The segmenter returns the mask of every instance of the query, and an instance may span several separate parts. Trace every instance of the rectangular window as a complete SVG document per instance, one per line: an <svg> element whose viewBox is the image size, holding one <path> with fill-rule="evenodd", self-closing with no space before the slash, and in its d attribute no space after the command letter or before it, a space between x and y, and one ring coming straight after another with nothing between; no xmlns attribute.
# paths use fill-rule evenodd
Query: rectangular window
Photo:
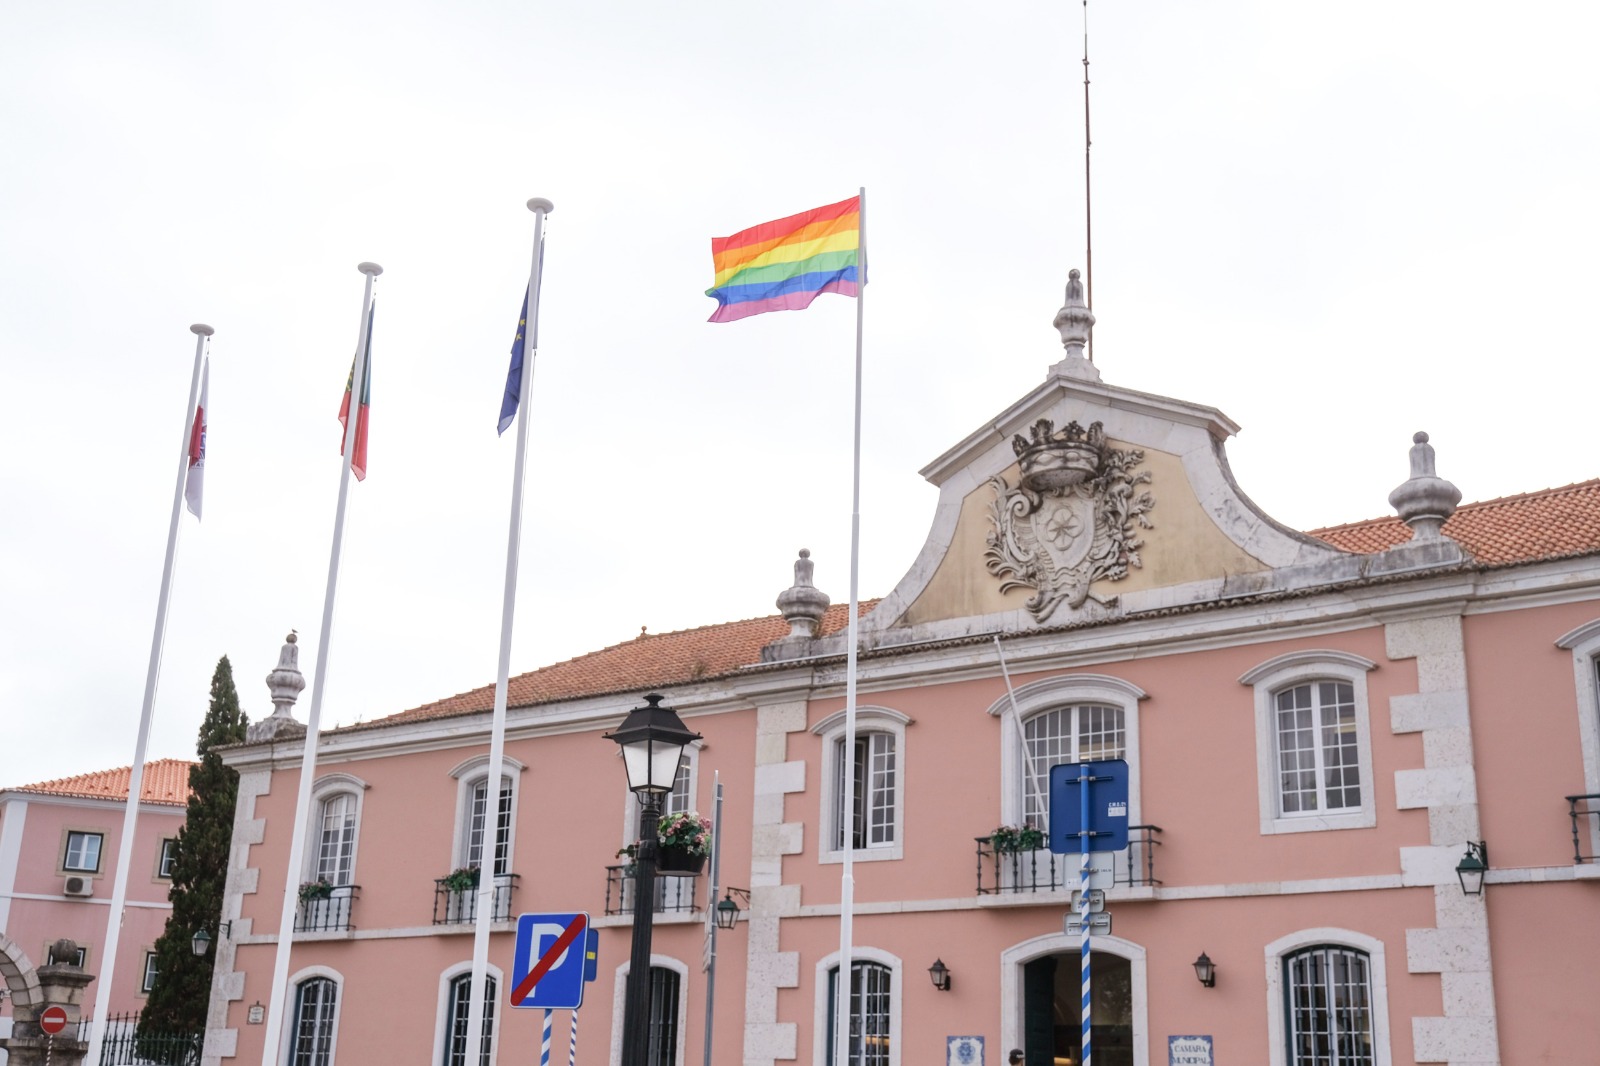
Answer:
<svg viewBox="0 0 1600 1066"><path fill-rule="evenodd" d="M344 886L352 883L354 842L356 826L356 797L349 793L338 793L323 800L320 809L315 876L335 886Z"/></svg>
<svg viewBox="0 0 1600 1066"><path fill-rule="evenodd" d="M90 832L68 831L63 867L66 871L97 873L100 869L100 856L103 839L103 834Z"/></svg>
<svg viewBox="0 0 1600 1066"><path fill-rule="evenodd" d="M145 953L145 960L144 971L140 990L145 993L149 993L154 986L158 972L157 965L157 954L152 951Z"/></svg>
<svg viewBox="0 0 1600 1066"><path fill-rule="evenodd" d="M851 832L851 848L877 848L893 846L895 840L896 756L893 734L875 732L857 735L853 760L844 758L845 738L835 740L834 759L834 817L833 850L842 850L845 845L845 833ZM844 809L847 772L853 774L853 810L848 818Z"/></svg>
<svg viewBox="0 0 1600 1066"><path fill-rule="evenodd" d="M1357 719L1353 686L1346 682L1318 681L1283 690L1275 695L1281 812L1285 815L1345 810L1362 807Z"/></svg>
<svg viewBox="0 0 1600 1066"><path fill-rule="evenodd" d="M1048 783L1050 767L1061 764L1122 759L1126 757L1126 717L1123 709L1114 706L1086 704L1052 709L1028 718L1023 726L1027 744L1025 773L1031 772L1034 780L1024 783L1024 815L1026 824L1048 831Z"/></svg>
<svg viewBox="0 0 1600 1066"><path fill-rule="evenodd" d="M44 954L48 964L52 965L64 963L73 965L82 968L86 965L87 957L87 949L79 945L70 957L64 958L58 957L54 951L54 945L48 945Z"/></svg>
<svg viewBox="0 0 1600 1066"><path fill-rule="evenodd" d="M160 854L158 862L158 877L168 879L172 878L172 868L176 853L177 839L168 838L162 840Z"/></svg>
<svg viewBox="0 0 1600 1066"><path fill-rule="evenodd" d="M486 827L487 781L474 784L469 808L464 866L482 868ZM509 780L503 780L499 796L494 854L493 875L509 874L510 829L513 799Z"/></svg>

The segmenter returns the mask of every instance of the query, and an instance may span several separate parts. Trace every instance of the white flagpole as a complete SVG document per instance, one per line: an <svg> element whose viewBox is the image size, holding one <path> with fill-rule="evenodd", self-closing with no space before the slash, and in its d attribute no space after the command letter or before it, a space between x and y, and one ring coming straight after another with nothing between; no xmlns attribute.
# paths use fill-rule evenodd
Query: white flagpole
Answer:
<svg viewBox="0 0 1600 1066"><path fill-rule="evenodd" d="M856 711L861 448L861 438L864 295L867 279L867 220L865 188L859 188L860 237L859 242L855 374L850 577L847 638L846 731L843 758L844 795L839 977L836 985L835 1064L849 1063L848 1053L853 932L853 865L855 805Z"/></svg>
<svg viewBox="0 0 1600 1066"><path fill-rule="evenodd" d="M467 1033L468 1059L475 1062L481 1037L488 948L495 889L494 872L510 661L519 562L529 400L538 345L538 317L542 272L545 217L554 210L552 201L536 197L526 203L535 216L535 232L530 277L526 294L528 319L524 332L523 363L519 388L516 450L502 608L501 631L486 790L484 843L478 881Z"/></svg>
<svg viewBox="0 0 1600 1066"><path fill-rule="evenodd" d="M165 555L139 725L132 765L104 946L103 961L99 975L92 1018L93 1026L86 1062L99 1063L104 1039L108 1006L113 981L139 804L142 792L142 779L163 647L185 484L188 470L188 455L204 351L214 330L209 325L195 324L189 328L197 337L190 389L183 419L183 433Z"/></svg>
<svg viewBox="0 0 1600 1066"><path fill-rule="evenodd" d="M287 977L298 898L299 875L304 857L306 831L319 732L321 707L326 683L328 658L349 486L362 398L368 374L369 333L374 279L383 272L380 265L365 261L357 266L366 277L350 397L350 409L346 418L341 475L312 694L302 758L289 857L286 869L272 986L263 1035L262 1065L272 1066L279 1060Z"/></svg>

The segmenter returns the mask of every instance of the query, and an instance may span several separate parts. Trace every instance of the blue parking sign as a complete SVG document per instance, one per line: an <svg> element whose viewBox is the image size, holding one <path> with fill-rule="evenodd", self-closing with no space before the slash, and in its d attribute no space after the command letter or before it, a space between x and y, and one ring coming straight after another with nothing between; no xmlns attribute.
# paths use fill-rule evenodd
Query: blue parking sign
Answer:
<svg viewBox="0 0 1600 1066"><path fill-rule="evenodd" d="M518 919L510 996L511 1006L547 1009L576 1009L582 1005L589 944L589 917L585 912L549 914L522 914Z"/></svg>

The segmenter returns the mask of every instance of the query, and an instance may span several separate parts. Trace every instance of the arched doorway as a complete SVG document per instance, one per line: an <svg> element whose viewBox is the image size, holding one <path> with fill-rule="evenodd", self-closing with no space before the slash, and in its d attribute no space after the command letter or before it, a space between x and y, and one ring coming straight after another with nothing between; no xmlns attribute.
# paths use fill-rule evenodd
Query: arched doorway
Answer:
<svg viewBox="0 0 1600 1066"><path fill-rule="evenodd" d="M4 985L13 1008L32 1009L41 1002L40 988L34 966L19 946L0 931L0 980Z"/></svg>
<svg viewBox="0 0 1600 1066"><path fill-rule="evenodd" d="M1081 1060L1081 945L1078 938L1055 933L1020 942L1001 952L1002 1013L1001 1028L1004 1051L1019 1047L1025 1051L1025 1066L1076 1066ZM1150 1066L1145 950L1141 945L1115 936L1094 937L1091 954L1093 1059L1095 1066Z"/></svg>
<svg viewBox="0 0 1600 1066"><path fill-rule="evenodd" d="M1026 1053L1025 1066L1077 1066L1082 1062L1081 959L1077 953L1058 953L1035 958L1023 966L1023 1047ZM1132 975L1129 960L1103 951L1091 955L1091 1042L1095 1066L1133 1066L1133 1032Z"/></svg>

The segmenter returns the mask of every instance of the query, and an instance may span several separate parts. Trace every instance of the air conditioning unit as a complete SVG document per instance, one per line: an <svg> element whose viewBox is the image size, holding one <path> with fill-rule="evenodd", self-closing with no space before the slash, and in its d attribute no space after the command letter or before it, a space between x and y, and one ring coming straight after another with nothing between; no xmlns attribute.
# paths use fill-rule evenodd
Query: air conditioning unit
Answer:
<svg viewBox="0 0 1600 1066"><path fill-rule="evenodd" d="M75 875L65 877L64 888L64 894L69 896L84 897L93 896L94 888L93 878Z"/></svg>

